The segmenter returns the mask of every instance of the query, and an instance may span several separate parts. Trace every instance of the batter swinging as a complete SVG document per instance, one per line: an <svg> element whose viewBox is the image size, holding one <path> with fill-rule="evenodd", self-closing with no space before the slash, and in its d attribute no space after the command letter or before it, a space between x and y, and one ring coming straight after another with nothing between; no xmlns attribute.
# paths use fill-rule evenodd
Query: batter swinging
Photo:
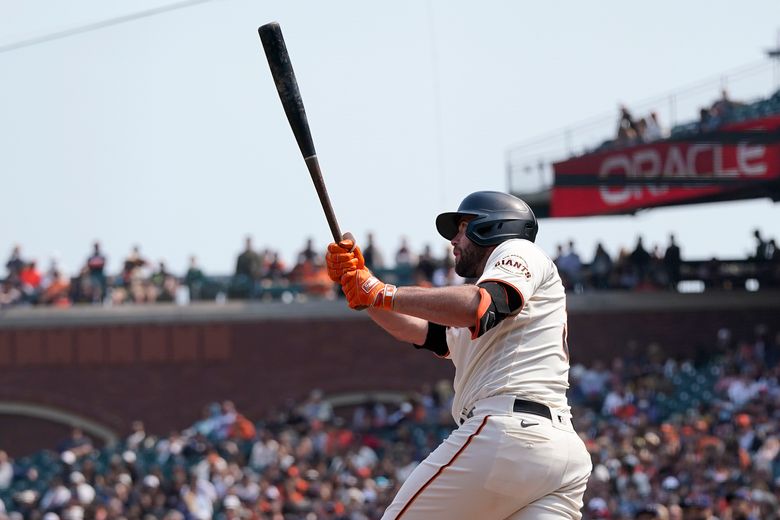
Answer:
<svg viewBox="0 0 780 520"><path fill-rule="evenodd" d="M437 229L453 246L456 272L462 277L478 279L476 284L441 288L397 287L381 282L366 268L359 248L350 240L330 244L326 256L330 278L341 283L350 308L368 307L369 317L395 337L451 360L456 368L452 414L459 427L412 472L385 513L382 520L485 520L500 519L523 520L580 519L583 496L592 466L587 450L572 426L567 397L569 363L565 291L554 263L534 242L539 227L533 212L523 201L506 193L483 191L466 196L456 212L444 213L436 218Z"/></svg>

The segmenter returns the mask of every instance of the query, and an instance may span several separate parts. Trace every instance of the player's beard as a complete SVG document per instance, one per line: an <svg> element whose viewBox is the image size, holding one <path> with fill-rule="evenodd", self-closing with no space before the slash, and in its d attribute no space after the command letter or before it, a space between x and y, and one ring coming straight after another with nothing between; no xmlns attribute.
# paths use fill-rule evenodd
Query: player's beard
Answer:
<svg viewBox="0 0 780 520"><path fill-rule="evenodd" d="M459 254L456 258L455 263L455 273L464 278L478 278L481 274L482 266L487 249L479 246L468 240L463 247L457 247Z"/></svg>

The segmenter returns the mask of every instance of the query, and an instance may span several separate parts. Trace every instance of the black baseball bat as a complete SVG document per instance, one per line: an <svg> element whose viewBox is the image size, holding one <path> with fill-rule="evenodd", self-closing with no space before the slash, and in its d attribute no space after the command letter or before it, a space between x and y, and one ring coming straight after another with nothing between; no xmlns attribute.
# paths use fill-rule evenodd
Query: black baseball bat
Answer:
<svg viewBox="0 0 780 520"><path fill-rule="evenodd" d="M334 240L338 242L343 238L325 185L317 157L305 110L291 62L279 24L275 21L257 28L276 87L290 126L294 134L318 195Z"/></svg>

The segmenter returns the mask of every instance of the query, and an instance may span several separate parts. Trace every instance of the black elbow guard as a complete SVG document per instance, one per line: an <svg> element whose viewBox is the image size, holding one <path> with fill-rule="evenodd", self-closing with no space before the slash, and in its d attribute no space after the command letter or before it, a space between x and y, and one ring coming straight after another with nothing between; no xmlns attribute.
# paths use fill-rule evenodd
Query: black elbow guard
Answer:
<svg viewBox="0 0 780 520"><path fill-rule="evenodd" d="M490 281L479 284L481 301L478 311L477 322L474 327L470 327L472 334L472 339L476 339L492 328L496 326L508 316L520 309L523 304L522 297L516 290L502 283Z"/></svg>
<svg viewBox="0 0 780 520"><path fill-rule="evenodd" d="M440 357L447 357L449 354L449 350L446 339L446 327L442 325L431 322L428 322L428 329L425 341L422 345L413 344L416 349L425 349L433 352Z"/></svg>

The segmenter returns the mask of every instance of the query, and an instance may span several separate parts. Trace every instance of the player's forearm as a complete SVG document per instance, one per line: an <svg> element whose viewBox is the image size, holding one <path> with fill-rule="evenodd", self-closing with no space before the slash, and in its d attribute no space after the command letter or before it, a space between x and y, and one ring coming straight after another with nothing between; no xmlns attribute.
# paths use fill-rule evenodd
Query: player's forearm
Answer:
<svg viewBox="0 0 780 520"><path fill-rule="evenodd" d="M452 287L432 288L415 287L411 286L399 287L393 302L393 308L395 312L419 318L446 326L459 327L469 327L475 324L480 301L479 288L472 285L465 285Z"/></svg>
<svg viewBox="0 0 780 520"><path fill-rule="evenodd" d="M420 345L424 343L426 338L428 326L427 321L422 319L377 308L368 308L367 311L372 320L397 339L404 342Z"/></svg>

